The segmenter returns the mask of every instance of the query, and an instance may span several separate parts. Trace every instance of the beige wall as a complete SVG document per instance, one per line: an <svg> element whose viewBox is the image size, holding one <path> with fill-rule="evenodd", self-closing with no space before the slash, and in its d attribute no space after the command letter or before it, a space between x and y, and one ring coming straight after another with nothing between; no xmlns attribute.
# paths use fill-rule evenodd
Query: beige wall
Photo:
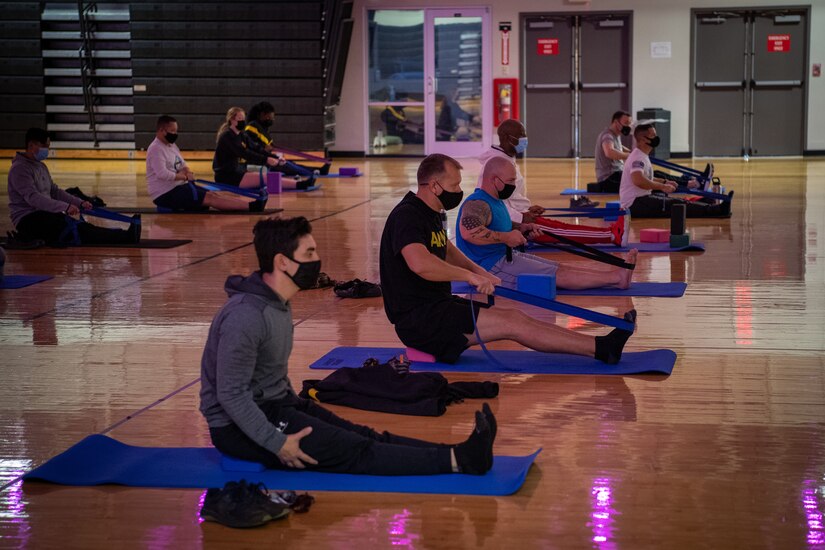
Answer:
<svg viewBox="0 0 825 550"><path fill-rule="evenodd" d="M340 106L337 113L336 151L364 151L366 134L365 45L364 26L367 9L390 8L468 6L491 6L494 35L493 77L519 77L519 14L533 12L575 11L633 11L633 17L632 112L645 107L661 107L672 112L671 150L675 152L689 152L690 90L690 9L695 8L716 7L725 8L762 6L805 5L799 2L783 0L693 0L689 2L677 0L593 0L587 5L574 5L565 0L511 0L488 3L457 0L430 0L426 3L407 0L354 0L355 23ZM809 78L806 150L825 150L825 87L825 77L811 78L810 63L825 63L825 0L813 0L810 5L811 40L807 78ZM510 72L505 74L500 63L500 49L498 45L498 21L512 21ZM650 42L672 42L672 59L651 59Z"/></svg>

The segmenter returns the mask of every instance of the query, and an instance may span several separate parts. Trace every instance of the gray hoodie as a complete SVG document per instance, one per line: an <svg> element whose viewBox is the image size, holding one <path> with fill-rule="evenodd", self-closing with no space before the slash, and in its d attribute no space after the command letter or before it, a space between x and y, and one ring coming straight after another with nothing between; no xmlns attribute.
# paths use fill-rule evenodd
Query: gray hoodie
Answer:
<svg viewBox="0 0 825 550"><path fill-rule="evenodd" d="M263 281L260 272L248 276L230 276L224 285L229 299L213 320L202 358L200 403L200 409L210 427L217 428L234 424L259 445L274 453L278 453L287 438L266 417L258 404L283 398L293 392L287 373L288 361L293 341L293 326L290 306Z"/></svg>
<svg viewBox="0 0 825 550"><path fill-rule="evenodd" d="M8 176L8 189L10 216L13 224L17 226L20 220L27 215L39 211L55 213L64 212L69 205L80 206L83 201L79 198L71 195L62 190L53 182L48 169L44 163L36 160L30 159L23 154L18 152L14 158Z"/></svg>

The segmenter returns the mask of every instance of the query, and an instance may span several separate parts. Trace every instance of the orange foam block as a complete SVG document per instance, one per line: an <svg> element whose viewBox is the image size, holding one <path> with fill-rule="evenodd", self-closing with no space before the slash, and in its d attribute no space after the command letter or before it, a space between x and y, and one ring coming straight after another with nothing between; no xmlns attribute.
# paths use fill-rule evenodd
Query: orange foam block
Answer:
<svg viewBox="0 0 825 550"><path fill-rule="evenodd" d="M640 232L640 242L650 243L668 242L670 234L668 230L662 229L652 229L642 229Z"/></svg>

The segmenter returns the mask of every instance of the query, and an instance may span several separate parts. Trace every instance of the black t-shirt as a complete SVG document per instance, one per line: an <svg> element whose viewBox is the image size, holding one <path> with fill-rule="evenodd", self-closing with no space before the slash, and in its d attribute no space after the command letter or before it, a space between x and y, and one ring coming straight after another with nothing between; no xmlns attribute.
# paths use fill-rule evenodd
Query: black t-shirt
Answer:
<svg viewBox="0 0 825 550"><path fill-rule="evenodd" d="M267 157L255 151L248 149L242 133L235 133L232 129L227 129L221 134L217 143L213 160L213 170L217 182L238 185L246 171L246 163L257 165L265 165Z"/></svg>
<svg viewBox="0 0 825 550"><path fill-rule="evenodd" d="M408 311L420 306L451 298L451 282L435 282L426 280L414 273L408 266L401 252L405 246L415 243L423 244L430 252L442 260L446 260L447 246L447 234L442 224L441 213L433 210L413 193L409 192L389 215L383 232L380 249L380 276L385 309L388 319L395 325Z"/></svg>

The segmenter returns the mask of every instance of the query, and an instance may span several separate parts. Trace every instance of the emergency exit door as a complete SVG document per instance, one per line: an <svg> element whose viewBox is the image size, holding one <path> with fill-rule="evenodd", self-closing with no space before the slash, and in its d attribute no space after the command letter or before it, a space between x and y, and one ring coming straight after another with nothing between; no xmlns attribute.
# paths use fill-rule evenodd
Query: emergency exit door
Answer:
<svg viewBox="0 0 825 550"><path fill-rule="evenodd" d="M522 78L524 85L524 106L523 116L530 140L529 155L541 157L593 157L597 135L610 123L611 115L618 110L630 110L631 14L545 14L527 16L523 19Z"/></svg>
<svg viewBox="0 0 825 550"><path fill-rule="evenodd" d="M806 74L808 45L807 10L761 9L757 11L730 11L696 12L694 21L692 133L694 154L702 156L746 156L801 155L804 149Z"/></svg>

